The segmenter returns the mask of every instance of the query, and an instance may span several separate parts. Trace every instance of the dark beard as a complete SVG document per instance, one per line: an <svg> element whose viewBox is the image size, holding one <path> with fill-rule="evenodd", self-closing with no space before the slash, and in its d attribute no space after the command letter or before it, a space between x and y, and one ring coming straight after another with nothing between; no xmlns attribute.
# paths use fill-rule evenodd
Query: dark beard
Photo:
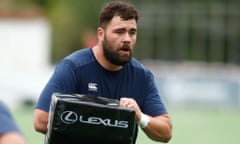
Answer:
<svg viewBox="0 0 240 144"><path fill-rule="evenodd" d="M106 59L111 63L115 65L122 66L129 62L130 61L132 57L132 54L131 49L130 52L130 56L126 57L121 57L117 51L112 51L111 46L106 38L105 36L103 43L103 52ZM121 49L130 49L130 48L129 47L128 45L124 45Z"/></svg>

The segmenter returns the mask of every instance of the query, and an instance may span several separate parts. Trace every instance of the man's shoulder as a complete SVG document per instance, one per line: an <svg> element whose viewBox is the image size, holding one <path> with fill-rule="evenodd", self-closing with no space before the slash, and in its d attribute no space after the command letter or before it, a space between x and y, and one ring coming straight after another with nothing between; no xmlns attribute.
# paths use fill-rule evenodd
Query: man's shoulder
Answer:
<svg viewBox="0 0 240 144"><path fill-rule="evenodd" d="M74 52L68 56L63 59L64 62L69 62L73 64L77 67L88 64L94 61L95 61L94 57L92 53L92 49L90 48L84 48L86 49L82 49Z"/></svg>
<svg viewBox="0 0 240 144"><path fill-rule="evenodd" d="M140 71L149 72L149 69L148 68L143 65L145 64L143 64L138 60L136 58L132 58L131 62L130 63L131 66L135 69L139 70Z"/></svg>

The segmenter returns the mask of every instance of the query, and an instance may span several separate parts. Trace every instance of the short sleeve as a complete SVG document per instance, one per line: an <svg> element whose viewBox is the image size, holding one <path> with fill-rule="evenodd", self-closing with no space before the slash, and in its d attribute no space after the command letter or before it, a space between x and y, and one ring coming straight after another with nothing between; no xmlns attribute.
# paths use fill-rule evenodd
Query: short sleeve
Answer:
<svg viewBox="0 0 240 144"><path fill-rule="evenodd" d="M167 112L167 111L164 104L162 99L160 95L159 96L159 91L155 81L154 76L149 70L146 75L146 96L144 100L144 102L142 110L143 112L152 116L157 116L162 114L166 114Z"/></svg>
<svg viewBox="0 0 240 144"><path fill-rule="evenodd" d="M74 70L75 70L74 66L70 61L66 60L60 62L55 69L55 70L49 81L47 83L40 95L36 108L41 109L48 112L49 110L51 99L53 93L72 93L76 88L76 84L77 82Z"/></svg>

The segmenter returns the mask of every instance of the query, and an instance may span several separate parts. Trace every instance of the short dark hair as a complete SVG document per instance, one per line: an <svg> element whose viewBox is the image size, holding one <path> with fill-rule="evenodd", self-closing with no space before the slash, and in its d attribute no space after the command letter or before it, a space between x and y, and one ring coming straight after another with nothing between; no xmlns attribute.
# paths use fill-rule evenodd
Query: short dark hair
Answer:
<svg viewBox="0 0 240 144"><path fill-rule="evenodd" d="M124 20L135 19L137 23L138 19L138 13L136 7L131 4L126 2L120 1L113 1L109 3L101 10L99 22L99 24L100 27L106 27L107 24L111 21L114 16L119 16Z"/></svg>

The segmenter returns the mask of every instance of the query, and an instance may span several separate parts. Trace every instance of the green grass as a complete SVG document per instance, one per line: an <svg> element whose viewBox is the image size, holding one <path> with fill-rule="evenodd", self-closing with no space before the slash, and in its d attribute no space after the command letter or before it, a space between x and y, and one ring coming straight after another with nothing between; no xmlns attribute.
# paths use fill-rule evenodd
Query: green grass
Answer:
<svg viewBox="0 0 240 144"><path fill-rule="evenodd" d="M29 108L19 108L15 110L13 110L13 116L15 117L15 121L17 122L19 126L26 138L28 142L28 144L44 144L44 135L35 131L33 125L33 115L34 109L31 107L27 107Z"/></svg>
<svg viewBox="0 0 240 144"><path fill-rule="evenodd" d="M235 144L239 143L240 126L239 122L240 122L240 109L227 109L195 108L184 108L170 108L169 112L171 116L173 124L173 139L168 143L173 144L231 144ZM21 109L14 110L13 114L16 120L26 137L30 144L44 144L44 135L41 134L34 131L33 126L33 108L19 108ZM158 143L151 140L140 130L139 135L137 140L137 144L156 144Z"/></svg>

